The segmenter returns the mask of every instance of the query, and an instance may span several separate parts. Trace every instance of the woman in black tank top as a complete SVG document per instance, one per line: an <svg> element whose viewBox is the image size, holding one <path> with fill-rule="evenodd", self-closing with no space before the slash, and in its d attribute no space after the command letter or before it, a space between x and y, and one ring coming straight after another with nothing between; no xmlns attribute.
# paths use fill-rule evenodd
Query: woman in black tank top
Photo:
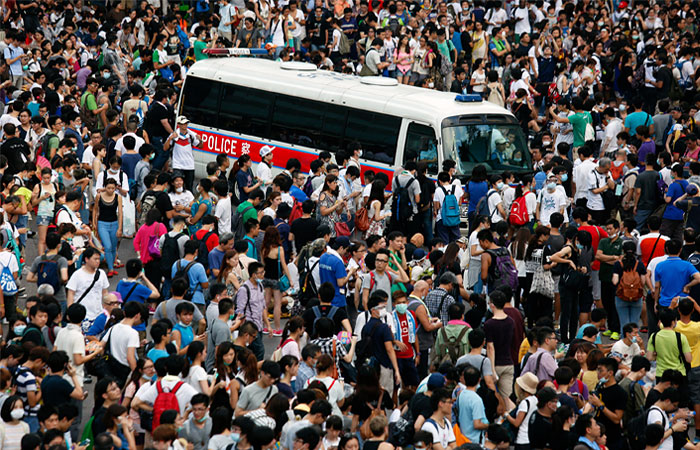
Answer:
<svg viewBox="0 0 700 450"><path fill-rule="evenodd" d="M271 332L273 336L282 336L282 331L280 325L282 298L282 292L280 288L280 280L283 276L287 276L287 281L291 279L286 262L280 234L278 230L275 226L269 226L265 231L262 245L261 254L265 268L265 277L263 281L266 303L269 306L274 300L273 318L274 316L274 328ZM267 314L264 315L268 331L270 329Z"/></svg>
<svg viewBox="0 0 700 450"><path fill-rule="evenodd" d="M93 229L97 229L99 238L104 248L106 262L108 266L108 278L118 274L114 268L114 264L116 257L117 239L122 237L122 226L123 222L122 197L116 193L117 184L115 179L108 178L105 182L105 188L95 197L93 212Z"/></svg>

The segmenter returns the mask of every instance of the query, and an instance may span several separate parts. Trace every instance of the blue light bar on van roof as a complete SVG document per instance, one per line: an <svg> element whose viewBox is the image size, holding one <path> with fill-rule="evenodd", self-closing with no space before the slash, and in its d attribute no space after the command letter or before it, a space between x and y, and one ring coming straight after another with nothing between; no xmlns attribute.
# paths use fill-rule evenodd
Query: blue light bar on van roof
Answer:
<svg viewBox="0 0 700 450"><path fill-rule="evenodd" d="M456 95L455 100L456 102L469 103L482 102L482 98L481 95L477 94L458 94L460 95Z"/></svg>

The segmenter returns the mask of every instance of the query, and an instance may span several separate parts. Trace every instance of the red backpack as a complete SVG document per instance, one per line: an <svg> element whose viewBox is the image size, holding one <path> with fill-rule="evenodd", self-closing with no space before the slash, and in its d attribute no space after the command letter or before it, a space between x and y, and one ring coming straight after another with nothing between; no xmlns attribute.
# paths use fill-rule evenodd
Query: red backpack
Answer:
<svg viewBox="0 0 700 450"><path fill-rule="evenodd" d="M511 206L509 217L509 222L513 225L517 226L521 226L529 222L529 217L525 197L528 192L525 192L522 196L514 200Z"/></svg>
<svg viewBox="0 0 700 450"><path fill-rule="evenodd" d="M157 396L153 406L153 429L157 428L160 424L160 419L163 412L167 410L173 410L180 411L179 404L176 395L177 392L184 382L180 381L168 392L164 391L162 385L162 381L158 381L156 384L157 392Z"/></svg>
<svg viewBox="0 0 700 450"><path fill-rule="evenodd" d="M288 222L291 225L293 221L297 219L302 217L303 213L302 208L302 203L295 199L294 204L289 217Z"/></svg>

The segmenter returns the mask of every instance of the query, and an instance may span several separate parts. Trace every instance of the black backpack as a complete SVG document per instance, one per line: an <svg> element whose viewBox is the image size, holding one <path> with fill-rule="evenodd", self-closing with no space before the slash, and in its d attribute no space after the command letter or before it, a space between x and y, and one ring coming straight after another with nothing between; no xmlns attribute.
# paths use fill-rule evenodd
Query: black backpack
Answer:
<svg viewBox="0 0 700 450"><path fill-rule="evenodd" d="M234 235L235 241L241 240L246 235L245 230L245 224L243 220L245 213L251 209L255 208L251 205L239 212L237 207L233 208L232 209L231 229Z"/></svg>
<svg viewBox="0 0 700 450"><path fill-rule="evenodd" d="M216 233L213 230L208 232L203 236L201 240L193 236L193 240L197 241L199 243L199 247L197 255L195 261L198 262L204 266L205 270L209 270L209 264L208 260L209 250L206 244L210 236Z"/></svg>
<svg viewBox="0 0 700 450"><path fill-rule="evenodd" d="M189 286L189 280L188 273L192 266L198 262L196 260L190 262L184 267L181 262L178 261L176 264L177 269L175 274L173 277L173 281L179 279L184 279ZM192 300L192 299L196 285L194 286L190 286L186 292L184 296L184 300Z"/></svg>
<svg viewBox="0 0 700 450"><path fill-rule="evenodd" d="M409 189L412 183L416 181L413 177L402 187L397 177L397 185L398 187L394 194L394 200L392 204L392 219L395 224L404 224L412 219L414 212L413 208L414 204L414 199L411 197Z"/></svg>
<svg viewBox="0 0 700 450"><path fill-rule="evenodd" d="M627 434L628 443L631 450L643 450L646 446L646 431L649 413L653 406L643 411L645 412L629 420L626 425L625 430ZM657 407L655 408L661 412L662 420L662 426L665 430L666 422L666 414Z"/></svg>
<svg viewBox="0 0 700 450"><path fill-rule="evenodd" d="M180 251L178 242L181 237L187 235L184 233L180 233L174 237L167 233L164 238L163 245L161 249L161 263L164 268L171 267L185 255L180 255ZM166 270L166 276L170 272Z"/></svg>

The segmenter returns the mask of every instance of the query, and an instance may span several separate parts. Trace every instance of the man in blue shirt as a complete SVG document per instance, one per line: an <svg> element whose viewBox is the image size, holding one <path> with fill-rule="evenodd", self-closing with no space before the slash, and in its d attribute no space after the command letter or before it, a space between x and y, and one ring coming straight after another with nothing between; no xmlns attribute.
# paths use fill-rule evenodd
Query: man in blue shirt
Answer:
<svg viewBox="0 0 700 450"><path fill-rule="evenodd" d="M462 434L474 443L479 443L483 442L483 432L487 428L489 423L485 413L485 407L483 401L480 396L476 393L481 377L479 370L473 366L467 365L463 372L466 388L461 391L458 398L458 421ZM481 424L478 428L474 425L477 423Z"/></svg>
<svg viewBox="0 0 700 450"><path fill-rule="evenodd" d="M321 283L330 282L334 287L335 291L335 295L331 303L333 306L342 307L346 307L345 289L344 287L357 269L356 267L347 271L342 258L346 251L351 246L348 237L342 236L336 238L328 251L321 256L319 263L319 274Z"/></svg>
<svg viewBox="0 0 700 450"><path fill-rule="evenodd" d="M665 242L665 251L668 256L667 260L658 263L654 272L655 288L654 296L659 305L667 308L670 307L673 301L677 304L677 297L685 297L693 286L700 284L700 274L697 270L690 262L682 260L679 257L682 247L681 241L673 239Z"/></svg>
<svg viewBox="0 0 700 450"><path fill-rule="evenodd" d="M197 254L199 249L199 242L194 240L190 240L185 243L184 250L185 256L174 264L171 271L173 281L176 277L179 270L185 273L181 277L187 276L189 283L188 293L192 293L191 301L196 304L202 314L204 314L205 305L203 293L203 289L208 289L209 283L204 266L196 261Z"/></svg>
<svg viewBox="0 0 700 450"><path fill-rule="evenodd" d="M650 135L654 135L652 116L643 110L644 101L641 97L633 100L633 105L635 112L628 114L624 123L625 129L631 137L635 136L637 127L642 125L650 127Z"/></svg>
<svg viewBox="0 0 700 450"><path fill-rule="evenodd" d="M288 193L298 201L302 203L308 199L308 197L302 189L306 181L306 176L299 171L294 171L292 174L293 180L293 184Z"/></svg>
<svg viewBox="0 0 700 450"><path fill-rule="evenodd" d="M153 301L160 297L160 292L145 275L143 269L143 265L140 259L135 258L127 261L125 266L126 270L127 278L119 281L115 291L119 293L124 304L130 301L136 301L140 303L145 303L150 299ZM133 326L134 330L138 331L141 340L146 339L146 325L144 320L137 325ZM137 350L141 351L144 349L140 348Z"/></svg>
<svg viewBox="0 0 700 450"><path fill-rule="evenodd" d="M673 239L682 240L684 228L684 211L674 205L675 200L683 196L688 185L688 181L684 179L684 169L683 164L675 164L671 169L671 176L674 180L668 188L665 198L667 205L662 218L660 233Z"/></svg>

